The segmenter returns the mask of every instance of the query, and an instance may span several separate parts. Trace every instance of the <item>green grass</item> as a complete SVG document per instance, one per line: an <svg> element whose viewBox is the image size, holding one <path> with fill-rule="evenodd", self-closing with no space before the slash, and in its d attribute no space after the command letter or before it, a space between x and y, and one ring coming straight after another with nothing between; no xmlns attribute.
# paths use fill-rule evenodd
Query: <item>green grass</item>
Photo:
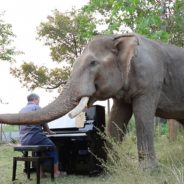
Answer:
<svg viewBox="0 0 184 184"><path fill-rule="evenodd" d="M83 176L79 175L70 175L62 178L56 178L54 183L71 184L130 184L184 184L184 136L181 134L178 135L175 141L170 142L168 139L167 134L161 135L155 137L155 147L157 155L160 165L159 169L152 172L147 171L145 172L141 170L138 166L136 144L136 139L135 135L130 133L125 139L123 143L119 144L113 143L113 145L116 155L112 151L108 150L108 154L109 158L108 162L104 166L107 173L96 177ZM11 179L12 173L12 157L15 155L20 154L13 151L13 145L0 145L0 183L5 184L12 183ZM18 184L25 184L23 183L31 184L36 183L36 178L35 173L31 175L32 180L27 180L26 175L22 173L23 167L23 163L18 161L17 180L13 183ZM52 183L49 176L48 178L41 179L41 183L48 184Z"/></svg>
<svg viewBox="0 0 184 184"><path fill-rule="evenodd" d="M15 125L2 125L2 130L5 132L13 132L16 131L14 132L19 131L19 126Z"/></svg>
<svg viewBox="0 0 184 184"><path fill-rule="evenodd" d="M136 136L132 135L127 136L123 143L119 144L114 144L114 149L117 154L118 155L114 156L114 152L110 153L110 160L105 166L110 174L113 176L112 182L118 184L122 183L123 184L163 184L184 184L184 158L183 154L184 150L184 137L180 133L175 141L169 142L167 135L163 135L155 138L155 142L157 157L159 161L159 169L152 171L142 171L138 166L137 156L136 143ZM117 157L120 158L117 161Z"/></svg>

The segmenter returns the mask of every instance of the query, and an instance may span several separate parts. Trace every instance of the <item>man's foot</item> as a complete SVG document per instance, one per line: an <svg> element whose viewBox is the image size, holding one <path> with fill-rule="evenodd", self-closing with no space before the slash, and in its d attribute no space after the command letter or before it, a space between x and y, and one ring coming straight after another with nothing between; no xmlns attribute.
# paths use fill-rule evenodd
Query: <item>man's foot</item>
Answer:
<svg viewBox="0 0 184 184"><path fill-rule="evenodd" d="M48 176L44 173L40 173L40 178L46 178Z"/></svg>
<svg viewBox="0 0 184 184"><path fill-rule="evenodd" d="M54 173L54 177L59 177L62 176L60 177L65 176L67 175L67 172L62 171L60 172Z"/></svg>

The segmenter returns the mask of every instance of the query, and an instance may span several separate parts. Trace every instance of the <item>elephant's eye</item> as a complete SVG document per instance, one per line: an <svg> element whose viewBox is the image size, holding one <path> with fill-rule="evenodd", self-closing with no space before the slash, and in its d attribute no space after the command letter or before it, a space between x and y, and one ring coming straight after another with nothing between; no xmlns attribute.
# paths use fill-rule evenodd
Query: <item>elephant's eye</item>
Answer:
<svg viewBox="0 0 184 184"><path fill-rule="evenodd" d="M92 60L90 63L90 66L94 66L97 65L98 62L96 60Z"/></svg>

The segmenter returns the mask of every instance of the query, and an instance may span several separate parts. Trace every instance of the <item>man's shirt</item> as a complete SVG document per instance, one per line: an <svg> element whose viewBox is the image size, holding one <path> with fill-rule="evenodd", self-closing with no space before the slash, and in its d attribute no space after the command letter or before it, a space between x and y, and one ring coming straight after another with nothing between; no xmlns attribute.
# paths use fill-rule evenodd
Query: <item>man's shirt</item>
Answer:
<svg viewBox="0 0 184 184"><path fill-rule="evenodd" d="M37 125L21 125L20 128L20 140L22 145L27 145L38 144L39 141L41 141L46 138L46 137L43 131L42 126L41 124ZM35 111L39 109L41 109L40 106L33 103L29 102L25 107L21 109L20 113L31 112L31 111Z"/></svg>

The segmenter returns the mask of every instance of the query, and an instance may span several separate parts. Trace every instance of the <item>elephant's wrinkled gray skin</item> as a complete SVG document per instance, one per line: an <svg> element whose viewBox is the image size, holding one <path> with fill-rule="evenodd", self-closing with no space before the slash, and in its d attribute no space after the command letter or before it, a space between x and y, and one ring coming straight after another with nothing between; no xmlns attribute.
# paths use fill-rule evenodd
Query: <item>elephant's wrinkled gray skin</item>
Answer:
<svg viewBox="0 0 184 184"><path fill-rule="evenodd" d="M75 64L70 78L66 88L57 100L47 107L31 114L25 114L22 119L22 115L0 115L0 122L5 123L20 124L46 122L56 118L65 114L75 107L82 97L90 97L89 104L91 104L97 100L104 100L109 98L113 98L113 105L108 124L108 130L111 136L118 140L121 140L126 129L128 123L133 113L135 117L137 136L137 143L139 160L142 164L146 163L145 167L154 167L157 165L155 155L153 140L153 136L154 126L153 122L155 114L163 118L175 119L184 124L184 49L150 40L135 34L128 34L119 36L98 36L88 43L79 59ZM119 131L119 126L123 131Z"/></svg>

